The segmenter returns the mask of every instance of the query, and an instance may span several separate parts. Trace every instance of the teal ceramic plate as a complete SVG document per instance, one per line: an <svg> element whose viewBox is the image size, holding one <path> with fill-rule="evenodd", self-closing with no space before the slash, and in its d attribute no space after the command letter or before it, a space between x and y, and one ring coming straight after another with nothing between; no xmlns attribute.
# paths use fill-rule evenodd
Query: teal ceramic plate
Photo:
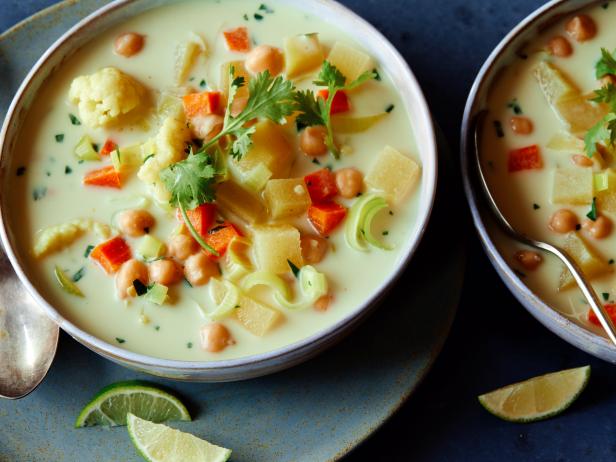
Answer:
<svg viewBox="0 0 616 462"><path fill-rule="evenodd" d="M267 377L236 383L206 384L179 383L155 379L182 395L195 419L193 423L176 424L182 429L234 450L233 462L287 461L308 462L335 460L347 453L380 426L406 399L425 375L439 352L449 331L460 293L464 267L464 247L461 237L442 232L457 209L462 214L463 206L454 202L460 199L450 186L454 180L451 157L443 155L445 147L441 144L439 192L430 226L409 268L374 315L337 347L301 366ZM22 400L0 402L0 462L29 461L129 462L142 460L135 452L124 428L105 429L99 428L73 429L73 423L82 406L104 385L118 380L151 378L120 367L85 349L67 336L63 336L56 360L47 379L35 392ZM4 114L15 90L35 60L63 31L100 5L100 0L70 0L36 15L0 37L0 114Z"/></svg>

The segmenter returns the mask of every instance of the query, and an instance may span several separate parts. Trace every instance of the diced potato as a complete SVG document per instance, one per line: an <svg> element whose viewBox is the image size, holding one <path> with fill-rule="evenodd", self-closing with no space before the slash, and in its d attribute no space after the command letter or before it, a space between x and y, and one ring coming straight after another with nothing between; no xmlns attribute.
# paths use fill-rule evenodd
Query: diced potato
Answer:
<svg viewBox="0 0 616 462"><path fill-rule="evenodd" d="M268 120L264 120L256 125L256 130L252 139L253 143L248 152L242 157L240 161L231 161L231 167L237 174L240 181L254 169L263 164L271 172L271 178L283 178L288 177L295 156L291 145L286 136L284 129L275 123Z"/></svg>
<svg viewBox="0 0 616 462"><path fill-rule="evenodd" d="M313 70L321 65L324 60L324 54L317 33L303 34L285 38L283 46L285 59L286 72L287 78L293 78Z"/></svg>
<svg viewBox="0 0 616 462"><path fill-rule="evenodd" d="M179 44L176 50L176 59L175 63L176 77L176 84L181 85L186 80L198 57L201 53L205 53L207 49L204 41L202 37L196 34L192 33L190 39Z"/></svg>
<svg viewBox="0 0 616 462"><path fill-rule="evenodd" d="M33 249L33 253L35 257L40 258L63 249L71 244L88 231L94 231L97 235L103 239L109 238L111 234L111 230L109 226L90 219L76 219L69 222L44 228L37 233Z"/></svg>
<svg viewBox="0 0 616 462"><path fill-rule="evenodd" d="M364 179L365 184L371 188L382 192L391 200L396 204L402 201L408 194L418 181L421 173L421 169L415 161L399 152L390 146L386 146L378 155L369 172Z"/></svg>
<svg viewBox="0 0 616 462"><path fill-rule="evenodd" d="M569 154L584 154L584 141L581 139L565 131L561 131L554 135L549 141L546 146L549 149L557 151L563 151Z"/></svg>
<svg viewBox="0 0 616 462"><path fill-rule="evenodd" d="M584 134L601 120L609 111L608 105L594 103L588 99L593 95L582 95L577 97L558 102L556 106L561 118L567 122L571 132L577 134Z"/></svg>
<svg viewBox="0 0 616 462"><path fill-rule="evenodd" d="M538 83L547 101L552 107L559 102L567 99L576 97L580 95L580 91L563 73L557 66L552 63L545 61L541 61L534 70L534 76Z"/></svg>
<svg viewBox="0 0 616 462"><path fill-rule="evenodd" d="M238 89L235 95L236 98L247 97L249 96L248 83L250 79L250 75L244 65L244 61L233 61L222 64L221 68L220 87L219 89L225 97L225 101L228 96L228 92L231 81L230 80L230 67L233 66L234 70L234 77L244 77L244 85Z"/></svg>
<svg viewBox="0 0 616 462"><path fill-rule="evenodd" d="M575 232L570 232L566 237L564 245L564 249L576 262L580 267L587 278L591 279L602 275L611 272L611 268L607 262L602 258L596 254L594 250ZM563 290L575 286L575 281L569 270L563 267L559 281L559 290Z"/></svg>
<svg viewBox="0 0 616 462"><path fill-rule="evenodd" d="M311 200L303 178L292 178L288 179L273 179L268 181L265 187L264 196L271 218L276 219L295 216L305 213L311 203Z"/></svg>
<svg viewBox="0 0 616 462"><path fill-rule="evenodd" d="M574 167L559 168L554 171L552 195L552 203L556 204L579 205L584 205L592 203L593 193L593 175L592 168Z"/></svg>
<svg viewBox="0 0 616 462"><path fill-rule="evenodd" d="M611 169L607 169L605 172L607 176L608 189L604 190L596 193L596 205L598 209L602 213L608 213L616 215L616 172Z"/></svg>
<svg viewBox="0 0 616 462"><path fill-rule="evenodd" d="M361 74L374 68L374 63L371 57L367 54L355 48L341 42L336 42L329 53L327 60L339 70L346 78L347 83L351 82L361 75Z"/></svg>
<svg viewBox="0 0 616 462"><path fill-rule="evenodd" d="M294 226L286 225L268 226L253 226L253 247L257 265L260 270L269 271L277 274L290 272L289 260L294 263L297 267L301 267L303 262L302 258L300 240L300 233Z"/></svg>
<svg viewBox="0 0 616 462"><path fill-rule="evenodd" d="M245 187L252 192L256 194L263 190L268 181L272 177L272 172L262 162L250 170L244 172L240 171L236 172L239 174L240 180L239 180L243 187Z"/></svg>
<svg viewBox="0 0 616 462"><path fill-rule="evenodd" d="M222 209L230 212L246 222L250 224L262 222L265 216L265 209L262 203L257 197L246 190L233 181L229 180L219 185L216 194L216 202Z"/></svg>

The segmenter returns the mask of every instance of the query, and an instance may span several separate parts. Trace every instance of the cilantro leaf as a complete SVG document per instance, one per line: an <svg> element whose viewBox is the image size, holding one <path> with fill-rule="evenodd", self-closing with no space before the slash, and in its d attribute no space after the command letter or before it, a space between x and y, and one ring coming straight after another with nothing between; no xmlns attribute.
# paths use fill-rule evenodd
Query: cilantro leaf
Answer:
<svg viewBox="0 0 616 462"><path fill-rule="evenodd" d="M321 69L317 77L317 80L312 83L318 86L326 86L330 89L339 89L344 87L346 82L346 77L333 65L328 61L324 61Z"/></svg>
<svg viewBox="0 0 616 462"><path fill-rule="evenodd" d="M598 216L596 204L596 197L593 197L592 203L591 205L591 209L586 216L591 220L594 221L596 221Z"/></svg>
<svg viewBox="0 0 616 462"><path fill-rule="evenodd" d="M605 103L609 105L611 112L616 112L616 87L612 83L608 83L608 84L599 89L595 90L595 97L590 99L592 101L598 103Z"/></svg>
<svg viewBox="0 0 616 462"><path fill-rule="evenodd" d="M595 68L596 78L599 79L607 75L616 75L616 60L613 55L606 48L601 48L601 56L600 60L596 63Z"/></svg>
<svg viewBox="0 0 616 462"><path fill-rule="evenodd" d="M325 101L321 98L317 98L312 90L307 90L303 91L298 91L296 95L296 100L302 111L297 117L297 121L300 125L305 126L326 125L327 120L324 120L323 116L326 112Z"/></svg>
<svg viewBox="0 0 616 462"><path fill-rule="evenodd" d="M613 145L616 141L616 113L609 113L603 118L588 131L584 137L585 151L588 157L592 157L597 150L597 144L608 144Z"/></svg>

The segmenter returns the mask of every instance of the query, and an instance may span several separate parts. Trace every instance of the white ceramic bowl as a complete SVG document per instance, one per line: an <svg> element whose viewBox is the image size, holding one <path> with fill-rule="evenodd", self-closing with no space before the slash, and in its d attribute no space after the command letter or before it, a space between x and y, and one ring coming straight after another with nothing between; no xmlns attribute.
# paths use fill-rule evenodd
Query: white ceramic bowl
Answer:
<svg viewBox="0 0 616 462"><path fill-rule="evenodd" d="M494 238L497 233L501 233L487 208L483 199L481 189L475 187L474 177L476 172L476 166L474 150L474 117L485 108L487 92L493 80L498 77L499 70L510 62L514 55L535 36L563 15L569 15L575 11L597 3L591 0L554 0L541 7L526 18L503 39L490 55L481 69L474 83L468 98L464 114L461 137L462 170L465 190L470 206L474 223L488 257L505 284L528 311L550 330L571 344L595 356L616 364L616 347L605 337L590 331L575 323L551 308L530 290L507 263L496 247Z"/></svg>
<svg viewBox="0 0 616 462"><path fill-rule="evenodd" d="M183 380L206 381L224 381L244 379L270 373L300 363L332 345L353 328L374 308L379 300L401 274L413 255L427 225L434 199L437 173L437 151L434 131L429 110L418 83L404 60L391 44L370 24L343 6L331 0L281 0L325 19L355 38L378 61L380 66L390 75L402 98L410 117L423 168L418 215L409 240L404 243L400 263L372 295L342 320L313 336L279 349L262 354L215 362L197 362L166 360L130 352L96 338L65 319L58 310L44 299L33 282L29 280L18 251L13 248L13 230L7 216L6 194L0 194L0 234L7 253L23 284L51 318L65 331L88 348L117 363L148 373ZM7 173L10 159L17 142L16 138L28 107L46 78L65 58L106 29L148 9L169 3L169 0L116 0L87 17L67 32L39 59L22 84L10 107L0 135L0 185L5 184L4 177Z"/></svg>

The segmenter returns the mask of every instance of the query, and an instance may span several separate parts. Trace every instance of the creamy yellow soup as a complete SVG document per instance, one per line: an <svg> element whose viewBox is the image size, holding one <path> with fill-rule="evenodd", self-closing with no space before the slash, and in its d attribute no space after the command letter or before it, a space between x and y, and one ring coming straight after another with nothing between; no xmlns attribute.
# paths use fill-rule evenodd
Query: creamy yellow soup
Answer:
<svg viewBox="0 0 616 462"><path fill-rule="evenodd" d="M159 306L140 296L118 299L114 276L108 274L86 254L105 239L89 231L74 241L38 259L32 252L42 229L80 219L91 219L110 227L112 237L119 234L115 220L119 211L134 208L146 209L157 221L148 234L165 243L179 227L174 207L158 202L149 185L142 182L134 171L122 176L122 189L86 186L82 183L85 173L111 164L109 159L79 162L72 151L85 134L100 148L110 138L121 148L155 138L162 122L155 112L162 93L221 91L221 65L230 61L244 60L247 54L229 51L222 32L242 25L248 28L252 47L263 43L282 49L284 39L302 33L316 33L325 55L337 41L361 50L352 38L323 20L270 0L265 7L258 2L240 0L232 2L187 1L151 10L109 30L75 53L47 80L28 113L13 164L15 173L10 180L11 219L20 251L27 263L27 271L44 297L70 321L88 333L127 350L156 357L180 360L220 360L262 353L293 343L327 328L355 310L381 285L403 258L402 251L415 225L420 186L416 183L401 201L390 200L373 224L373 233L393 248L388 251L369 246L366 252L351 249L345 240L345 222L330 233L326 257L314 267L327 278L331 302L324 311L311 307L292 311L276 304L270 288L262 287L245 293L280 314L278 322L262 335L255 335L231 313L220 321L229 331L235 343L216 353L201 349L200 329L212 321L208 316L216 305L211 295L211 283L190 287L184 281L170 286L166 302ZM335 135L343 154L339 161L328 155L315 158L300 154L295 124L291 122L282 127L293 149L294 162L289 177L298 178L327 166L335 170L351 166L368 175L379 153L388 145L421 167L408 116L390 77L374 63L380 76L349 92L352 117L384 114L383 119L363 132ZM78 76L89 75L107 67L115 67L144 85L152 102L152 113L136 124L90 128L68 97L71 83ZM206 48L189 69L184 82L177 83L176 63L178 46L194 39L196 33ZM144 49L128 59L114 53L114 38L127 31L145 35ZM53 275L56 265L74 281L84 296L80 298L62 289ZM316 235L305 214L290 219L264 221L292 223L302 234ZM252 236L252 223L245 222L219 207L219 217L233 221L249 241ZM319 70L319 66L292 80L300 88L316 89L312 83ZM280 275L298 298L300 292L290 270ZM141 238L122 236L131 248L134 259ZM357 199L336 198L336 202L349 208ZM256 201L264 202L262 194L255 194ZM258 270L253 252L248 254ZM372 192L364 185L363 194Z"/></svg>
<svg viewBox="0 0 616 462"><path fill-rule="evenodd" d="M594 287L606 303L613 303L616 298L616 281L612 266L616 255L616 234L613 230L597 239L589 230L600 216L611 224L615 218L614 210L608 203L613 193L613 149L608 140L600 140L598 150L590 157L583 140L610 110L607 105L588 101L607 81L597 81L596 64L600 60L602 47L612 53L616 45L616 30L612 27L616 16L616 4L607 3L564 17L539 35L519 53L519 57L501 70L490 90L487 104L489 112L483 127L480 146L483 165L491 189L499 205L514 227L531 237L564 246L583 244L592 254L592 262L577 260L591 274ZM524 249L501 235L496 233L496 245L527 286L554 309L583 326L601 334L601 329L588 321L589 307L579 290L572 284L560 261L545 254L540 255L543 260L536 269L524 267L515 254ZM517 170L510 165L517 149L536 146L541 165L532 160L531 167ZM564 209L573 212L576 217L573 230L564 233L554 229L552 220L555 213ZM596 30L581 41L571 31L578 15L586 15ZM512 127L512 117L519 117L531 122L531 133L519 133L528 130ZM549 88L549 81L568 87ZM556 52L550 46L558 36Z"/></svg>

